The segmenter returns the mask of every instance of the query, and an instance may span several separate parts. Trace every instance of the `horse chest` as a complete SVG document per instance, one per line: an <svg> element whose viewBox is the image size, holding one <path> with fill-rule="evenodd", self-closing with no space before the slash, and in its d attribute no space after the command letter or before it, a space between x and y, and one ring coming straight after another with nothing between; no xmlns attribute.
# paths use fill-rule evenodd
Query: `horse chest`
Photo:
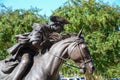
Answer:
<svg viewBox="0 0 120 80"><path fill-rule="evenodd" d="M32 73L27 76L26 76L24 80L47 80L46 74L41 73L43 72L40 73L34 72Z"/></svg>

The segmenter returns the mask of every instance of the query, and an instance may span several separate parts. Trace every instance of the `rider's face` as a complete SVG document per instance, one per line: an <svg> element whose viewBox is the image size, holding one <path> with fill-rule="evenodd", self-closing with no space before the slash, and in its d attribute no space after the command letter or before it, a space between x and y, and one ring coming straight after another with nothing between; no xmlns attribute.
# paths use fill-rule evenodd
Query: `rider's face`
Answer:
<svg viewBox="0 0 120 80"><path fill-rule="evenodd" d="M56 30L58 33L59 33L64 30L64 27L60 25L59 26L55 26L57 27Z"/></svg>

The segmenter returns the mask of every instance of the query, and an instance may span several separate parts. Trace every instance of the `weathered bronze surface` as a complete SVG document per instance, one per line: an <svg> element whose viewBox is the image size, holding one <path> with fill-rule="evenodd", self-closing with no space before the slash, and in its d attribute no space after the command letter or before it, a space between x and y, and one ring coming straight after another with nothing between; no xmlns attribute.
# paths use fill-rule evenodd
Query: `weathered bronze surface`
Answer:
<svg viewBox="0 0 120 80"><path fill-rule="evenodd" d="M33 30L32 32L23 34L16 35L16 39L19 41L15 45L8 49L8 52L12 54L12 55L4 60L0 61L0 80L57 80L59 77L59 69L65 60L68 58L72 59L77 65L82 72L85 73L87 69L89 73L93 73L94 67L93 62L90 55L89 51L84 41L84 39L81 35L82 31L77 35L71 36L73 35L67 34L63 35L59 34L60 32L64 30L64 25L69 23L68 21L58 16L53 16L49 19L54 22L51 24L40 24L36 23L32 25Z"/></svg>

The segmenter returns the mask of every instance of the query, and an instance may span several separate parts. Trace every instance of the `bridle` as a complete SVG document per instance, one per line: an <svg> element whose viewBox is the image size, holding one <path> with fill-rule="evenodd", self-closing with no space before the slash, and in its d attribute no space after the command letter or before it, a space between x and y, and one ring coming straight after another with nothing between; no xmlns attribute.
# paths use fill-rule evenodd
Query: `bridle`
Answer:
<svg viewBox="0 0 120 80"><path fill-rule="evenodd" d="M91 62L93 60L91 59L85 60L84 57L82 57L83 61L79 67L79 69L85 69L87 63ZM70 55L71 55L72 50L77 46L79 46L79 44L83 43L84 42L83 39L77 38L79 39L77 39L74 41L72 42L75 42L73 49L71 50ZM84 53L81 48L82 47L79 47L80 52L81 54L79 55L83 56L84 54ZM70 56L69 56L69 57L70 57Z"/></svg>
<svg viewBox="0 0 120 80"><path fill-rule="evenodd" d="M69 67L73 67L79 69L85 69L87 63L91 62L92 60L93 59L85 60L84 57L82 57L83 59L83 61L80 66L76 66L72 64L68 63L66 59L52 54L50 54L64 61L64 64L68 65ZM79 46L79 44L83 43L83 40L82 40L79 38L71 42L74 42L73 46L75 46L71 49L70 54L70 56L73 50L76 46ZM83 56L83 53L84 54L80 46L79 49L81 54L79 55ZM70 58L70 57L71 56L67 57ZM69 44L69 46L70 46L70 45Z"/></svg>
<svg viewBox="0 0 120 80"><path fill-rule="evenodd" d="M91 58L87 60L84 59L84 57L82 57L84 61L83 61L79 67L81 68L79 69L84 69L85 68L87 63L91 62L93 60ZM79 49L81 54L79 55L83 56L84 54L84 53L81 48L80 46ZM82 43L83 43L83 42L82 41Z"/></svg>

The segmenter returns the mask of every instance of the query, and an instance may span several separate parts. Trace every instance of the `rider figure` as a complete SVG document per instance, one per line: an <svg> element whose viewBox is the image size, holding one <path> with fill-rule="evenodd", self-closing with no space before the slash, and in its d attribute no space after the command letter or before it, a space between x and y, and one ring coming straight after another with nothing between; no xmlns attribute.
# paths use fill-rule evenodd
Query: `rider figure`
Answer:
<svg viewBox="0 0 120 80"><path fill-rule="evenodd" d="M42 24L34 23L32 27L33 29L31 33L27 33L20 35L18 35L16 36L18 41L17 45L15 45L9 49L8 48L8 52L12 54L13 55L12 58L11 57L8 61L7 59L8 63L10 60L15 60L13 61L18 60L20 62L16 71L16 73L13 79L14 80L18 80L22 78L24 73L29 66L30 66L31 62L33 62L33 56L37 54L35 53L38 53L39 49L42 49L42 44L45 40L46 39L47 39L52 32L56 32L59 33L64 30L64 25L69 23L68 21L61 17L57 16L51 16L50 19L53 23L51 24Z"/></svg>

